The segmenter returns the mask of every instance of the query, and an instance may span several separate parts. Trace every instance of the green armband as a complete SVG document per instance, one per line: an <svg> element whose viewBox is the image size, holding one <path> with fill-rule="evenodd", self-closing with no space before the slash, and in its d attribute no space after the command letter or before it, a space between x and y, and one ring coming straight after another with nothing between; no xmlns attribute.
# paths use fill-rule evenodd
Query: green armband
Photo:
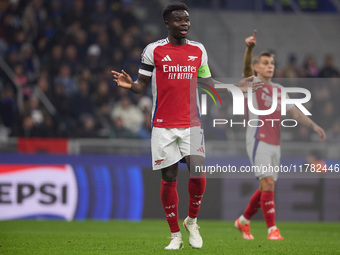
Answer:
<svg viewBox="0 0 340 255"><path fill-rule="evenodd" d="M203 78L210 77L211 75L210 70L208 64L207 64L203 66L201 66L198 70L198 78Z"/></svg>

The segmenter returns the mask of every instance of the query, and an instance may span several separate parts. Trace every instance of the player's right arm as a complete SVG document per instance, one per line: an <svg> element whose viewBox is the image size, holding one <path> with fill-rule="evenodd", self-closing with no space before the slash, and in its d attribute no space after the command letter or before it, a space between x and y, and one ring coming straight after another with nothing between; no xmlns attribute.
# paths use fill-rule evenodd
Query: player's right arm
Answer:
<svg viewBox="0 0 340 255"><path fill-rule="evenodd" d="M120 73L113 70L110 72L113 73L114 80L117 84L117 86L129 89L133 92L137 94L139 94L144 93L147 88L149 83L150 83L151 77L152 76L147 76L139 73L137 79L134 83L130 75L123 70Z"/></svg>
<svg viewBox="0 0 340 255"><path fill-rule="evenodd" d="M115 71L111 71L113 74L114 80L118 86L129 89L136 94L140 94L144 92L147 88L150 82L153 73L154 67L154 57L153 53L155 48L158 45L154 43L148 45L144 50L141 57L141 63L140 68L138 72L138 77L136 81L133 81L129 74L127 74L123 69L120 73Z"/></svg>
<svg viewBox="0 0 340 255"><path fill-rule="evenodd" d="M254 73L252 66L252 64L253 50L256 44L256 38L257 30L254 30L254 34L251 36L246 38L245 41L247 47L246 48L243 60L244 67L243 72L243 77L249 77L255 74Z"/></svg>

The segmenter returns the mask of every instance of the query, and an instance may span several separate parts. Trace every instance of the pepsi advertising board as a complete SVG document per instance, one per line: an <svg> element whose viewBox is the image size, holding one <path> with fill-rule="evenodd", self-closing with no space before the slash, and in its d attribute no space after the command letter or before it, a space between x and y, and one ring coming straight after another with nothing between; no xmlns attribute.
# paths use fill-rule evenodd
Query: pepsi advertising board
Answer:
<svg viewBox="0 0 340 255"><path fill-rule="evenodd" d="M72 167L68 165L0 165L0 208L1 206L0 220L18 219L27 218L54 218L59 219L72 220L75 213L78 199L77 184L76 178Z"/></svg>
<svg viewBox="0 0 340 255"><path fill-rule="evenodd" d="M140 167L133 164L115 164L120 161L113 157L103 157L59 155L28 155L9 154L0 156L0 180L0 220L23 219L42 219L83 220L87 219L104 220L115 219L137 221L142 220L144 200L144 184L142 171Z"/></svg>

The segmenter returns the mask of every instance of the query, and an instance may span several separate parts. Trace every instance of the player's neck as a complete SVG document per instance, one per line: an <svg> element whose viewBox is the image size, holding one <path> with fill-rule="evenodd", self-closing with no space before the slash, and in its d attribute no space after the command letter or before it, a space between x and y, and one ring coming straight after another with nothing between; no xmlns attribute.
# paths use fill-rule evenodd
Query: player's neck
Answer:
<svg viewBox="0 0 340 255"><path fill-rule="evenodd" d="M182 46L186 44L186 38L182 38L178 39L170 35L168 36L169 42L173 45L178 46Z"/></svg>
<svg viewBox="0 0 340 255"><path fill-rule="evenodd" d="M271 84L271 78L267 78L261 77L258 76L259 79L265 84Z"/></svg>

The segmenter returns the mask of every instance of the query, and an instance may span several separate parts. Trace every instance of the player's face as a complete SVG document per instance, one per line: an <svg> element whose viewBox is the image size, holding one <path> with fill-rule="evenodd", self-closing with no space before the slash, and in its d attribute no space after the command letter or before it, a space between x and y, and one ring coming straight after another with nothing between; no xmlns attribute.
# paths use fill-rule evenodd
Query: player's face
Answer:
<svg viewBox="0 0 340 255"><path fill-rule="evenodd" d="M189 14L187 11L183 10L177 10L179 11L174 11L170 14L168 19L165 23L168 29L169 35L170 35L177 39L181 39L186 38L188 32L190 28L190 23Z"/></svg>
<svg viewBox="0 0 340 255"><path fill-rule="evenodd" d="M265 56L261 56L258 63L254 66L254 68L259 78L272 78L274 74L275 66L274 59L271 57Z"/></svg>

